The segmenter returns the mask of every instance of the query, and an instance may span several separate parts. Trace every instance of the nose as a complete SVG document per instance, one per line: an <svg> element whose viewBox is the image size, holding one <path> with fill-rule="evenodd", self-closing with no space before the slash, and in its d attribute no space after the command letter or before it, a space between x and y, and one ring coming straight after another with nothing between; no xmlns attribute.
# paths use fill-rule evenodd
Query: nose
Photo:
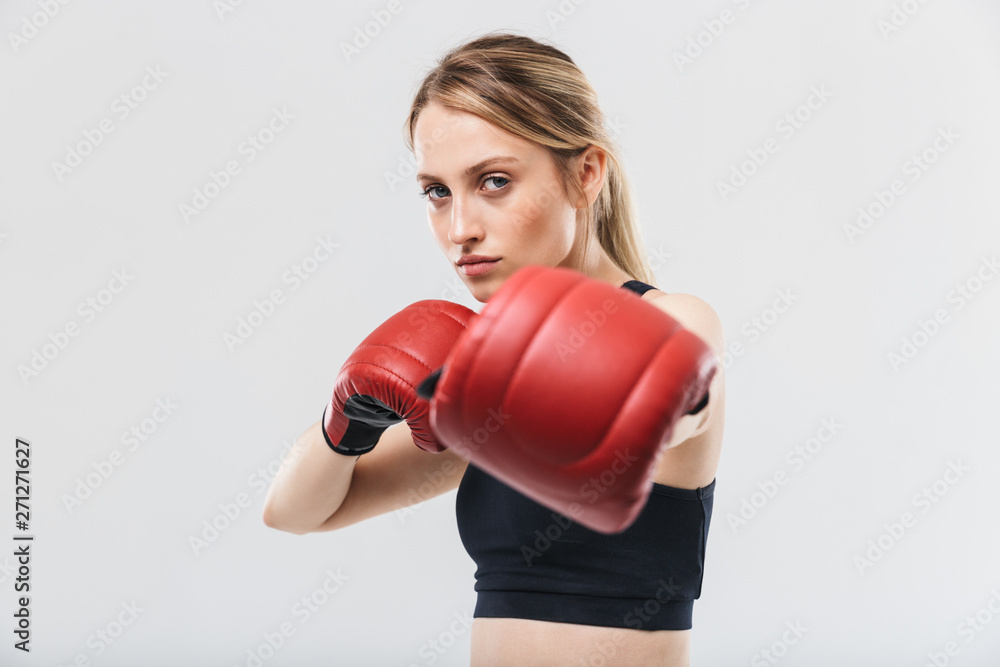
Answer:
<svg viewBox="0 0 1000 667"><path fill-rule="evenodd" d="M482 240L484 233L479 217L469 204L455 197L451 209L451 217L448 235L449 240L456 245L466 245L472 242Z"/></svg>

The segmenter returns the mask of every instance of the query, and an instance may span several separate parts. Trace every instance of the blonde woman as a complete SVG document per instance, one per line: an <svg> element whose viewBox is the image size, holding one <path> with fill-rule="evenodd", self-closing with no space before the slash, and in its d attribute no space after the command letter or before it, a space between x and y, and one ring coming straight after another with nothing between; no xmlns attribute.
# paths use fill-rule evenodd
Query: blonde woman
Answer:
<svg viewBox="0 0 1000 667"><path fill-rule="evenodd" d="M434 475L436 495L458 488L456 509L461 540L477 565L475 588L478 594L471 639L472 665L664 665L689 666L693 603L700 595L715 480L722 443L725 399L723 373L719 367L701 404L677 420L654 465L652 492L638 517L623 532L607 534L593 530L532 500L435 441L425 416L404 419L379 400L354 396L326 409L323 419L303 434L276 477L264 507L266 525L295 533L335 530L411 504L413 490ZM720 358L724 347L722 326L712 307L693 295L667 293L654 287L624 172L591 85L569 56L549 44L514 34L489 34L450 50L424 79L416 95L405 126L407 145L416 152L418 182L433 237L475 299L486 304L518 270L530 265L564 268L635 294L694 333ZM413 355L441 360L463 327L447 328L465 314L441 316L442 327L422 336L395 332L396 341L419 339ZM418 403L412 381L399 389L412 407Z"/></svg>

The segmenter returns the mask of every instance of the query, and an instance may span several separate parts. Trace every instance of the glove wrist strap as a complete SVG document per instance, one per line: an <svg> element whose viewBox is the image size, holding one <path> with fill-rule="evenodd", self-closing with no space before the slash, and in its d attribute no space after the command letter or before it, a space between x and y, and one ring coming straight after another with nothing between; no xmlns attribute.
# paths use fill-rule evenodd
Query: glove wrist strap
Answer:
<svg viewBox="0 0 1000 667"><path fill-rule="evenodd" d="M373 426L351 418L348 423L348 427L339 443L332 442L325 427L326 421L326 409L324 409L322 425L322 429L325 441L334 452L347 456L358 456L370 452L376 445L386 426Z"/></svg>

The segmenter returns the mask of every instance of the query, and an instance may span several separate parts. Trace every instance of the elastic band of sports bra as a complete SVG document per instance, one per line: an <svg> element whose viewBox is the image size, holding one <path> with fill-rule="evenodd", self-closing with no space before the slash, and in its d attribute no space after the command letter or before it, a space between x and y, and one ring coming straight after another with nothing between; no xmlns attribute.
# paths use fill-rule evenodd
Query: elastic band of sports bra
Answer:
<svg viewBox="0 0 1000 667"><path fill-rule="evenodd" d="M679 499L700 500L709 497L713 495L716 483L715 478L709 485L695 489L683 489L654 482L651 492Z"/></svg>

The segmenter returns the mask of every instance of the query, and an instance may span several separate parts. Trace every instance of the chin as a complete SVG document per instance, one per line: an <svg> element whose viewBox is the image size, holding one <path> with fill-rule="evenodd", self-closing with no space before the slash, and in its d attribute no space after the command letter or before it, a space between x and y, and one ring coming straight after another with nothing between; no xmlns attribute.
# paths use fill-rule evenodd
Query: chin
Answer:
<svg viewBox="0 0 1000 667"><path fill-rule="evenodd" d="M500 272L479 278L472 278L462 275L460 276L470 293L478 302L485 303L501 288L506 280L509 276L505 272L501 273Z"/></svg>
<svg viewBox="0 0 1000 667"><path fill-rule="evenodd" d="M491 286L481 285L469 289L472 295L479 303L487 303L488 301L499 288L498 286Z"/></svg>

